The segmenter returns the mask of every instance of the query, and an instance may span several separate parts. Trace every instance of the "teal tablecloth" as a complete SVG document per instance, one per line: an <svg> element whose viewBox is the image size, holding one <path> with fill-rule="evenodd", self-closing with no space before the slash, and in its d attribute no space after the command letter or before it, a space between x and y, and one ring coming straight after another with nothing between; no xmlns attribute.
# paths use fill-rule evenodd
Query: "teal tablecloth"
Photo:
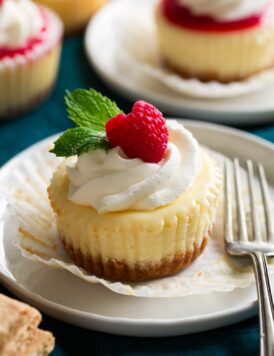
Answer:
<svg viewBox="0 0 274 356"><path fill-rule="evenodd" d="M110 335L78 328L53 319L44 315L42 327L53 332L56 338L56 346L53 356L74 355L80 356L85 355L188 355L255 355L259 353L259 337L258 318L255 317L240 323L227 327L202 333L183 336L164 338L136 338ZM50 135L66 129L70 124L66 117L63 98L65 89L73 90L78 87L84 88L93 87L114 99L123 110L129 111L132 103L123 99L109 89L90 68L85 58L81 36L66 40L64 45L60 72L55 90L49 99L36 110L14 121L0 123L0 165L28 146ZM273 116L273 125L247 130L274 142L274 114ZM8 291L0 286L0 292L10 295Z"/></svg>

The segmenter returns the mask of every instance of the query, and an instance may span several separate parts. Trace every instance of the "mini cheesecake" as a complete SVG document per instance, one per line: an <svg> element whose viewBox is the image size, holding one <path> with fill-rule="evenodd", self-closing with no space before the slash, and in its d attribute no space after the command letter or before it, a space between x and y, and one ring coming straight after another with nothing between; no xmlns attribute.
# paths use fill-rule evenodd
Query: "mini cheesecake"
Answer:
<svg viewBox="0 0 274 356"><path fill-rule="evenodd" d="M45 99L50 93L54 85L58 68L62 41L63 27L62 22L56 14L47 8L38 6L28 1L21 0L17 2L13 0L4 0L0 5L0 15L6 16L6 12L5 5L9 6L8 10L12 18L11 26L18 26L17 32L9 31L8 27L2 29L8 37L4 46L0 41L0 119L12 118L32 109ZM25 18L25 21L36 21L36 17L32 12L34 9L40 18L42 24L38 32L23 40L23 42L11 47L10 44L14 38L14 33L20 38L22 31L22 37L25 32L24 24L20 22L20 18L16 16L15 11L23 12L24 6L31 6L27 13L28 17L31 12L32 17ZM27 25L29 29L32 25Z"/></svg>
<svg viewBox="0 0 274 356"><path fill-rule="evenodd" d="M186 267L198 257L204 250L211 235L215 222L221 187L221 173L215 163L204 153L200 173L191 187L170 204L151 211L125 211L101 214L91 207L81 206L72 202L68 199L69 181L66 170L66 162L61 165L55 173L48 190L49 197L52 207L55 212L60 237L66 250L76 264L96 276L115 281L143 281L172 275Z"/></svg>
<svg viewBox="0 0 274 356"><path fill-rule="evenodd" d="M243 80L255 74L274 66L274 4L272 0L261 8L260 11L246 17L233 20L219 20L209 15L199 15L195 14L179 0L161 0L156 9L156 23L160 49L161 58L165 66L176 72L184 78L196 78L202 81L210 81L214 80L225 83Z"/></svg>
<svg viewBox="0 0 274 356"><path fill-rule="evenodd" d="M165 120L162 114L156 107L142 100L137 101L128 114L123 113L112 101L91 89L88 91L79 89L72 93L67 93L66 100L69 116L78 125L85 125L65 131L55 142L52 152L59 156L67 157L55 172L48 189L49 200L55 213L60 238L66 250L76 264L92 274L113 281L143 281L173 275L189 265L202 253L212 232L216 217L222 183L220 168L200 147L197 141L190 132L175 120ZM86 100L89 105L83 105Z"/></svg>
<svg viewBox="0 0 274 356"><path fill-rule="evenodd" d="M34 0L39 3L53 9L61 18L64 24L66 33L71 34L83 30L85 26L88 22L91 16L95 14L100 8L108 2L108 0Z"/></svg>

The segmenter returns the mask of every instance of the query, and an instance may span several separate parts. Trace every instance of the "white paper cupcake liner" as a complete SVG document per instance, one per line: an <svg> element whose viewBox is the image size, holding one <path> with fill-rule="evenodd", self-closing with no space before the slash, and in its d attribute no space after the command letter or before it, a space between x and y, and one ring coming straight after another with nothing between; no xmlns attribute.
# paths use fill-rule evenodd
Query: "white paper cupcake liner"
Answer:
<svg viewBox="0 0 274 356"><path fill-rule="evenodd" d="M51 10L44 9L49 25L46 30L41 35L42 41L33 48L24 54L17 54L14 58L6 57L0 60L0 117L8 117L30 108L40 102L42 98L46 96L52 88L55 80L59 62L61 44L61 40L63 32L63 26L61 21Z"/></svg>
<svg viewBox="0 0 274 356"><path fill-rule="evenodd" d="M217 99L228 98L252 93L262 89L274 81L274 69L270 69L254 75L243 81L224 84L216 81L208 82L202 82L197 79L185 79L164 67L160 61L161 56L158 44L154 15L155 7L158 2L157 0L141 0L133 2L124 3L123 11L115 14L112 21L115 21L117 34L116 38L115 49L116 65L124 72L137 77L144 76L163 85L171 90L186 96L207 99Z"/></svg>
<svg viewBox="0 0 274 356"><path fill-rule="evenodd" d="M249 286L254 280L253 272L248 260L234 259L227 256L224 250L223 229L222 208L219 209L219 214L212 238L202 255L189 267L175 276L142 283L129 283L111 282L91 275L75 265L65 252L58 236L54 215L49 203L46 191L52 174L61 161L48 152L49 148L49 141L46 141L19 161L7 175L2 188L1 198L8 199L9 207L5 212L4 221L4 239L10 239L20 249L23 256L31 260L40 262L54 268L61 268L90 283L98 283L117 293L134 296L147 297L173 297L209 293L214 291L227 292L239 287L243 288ZM221 164L223 156L214 154Z"/></svg>

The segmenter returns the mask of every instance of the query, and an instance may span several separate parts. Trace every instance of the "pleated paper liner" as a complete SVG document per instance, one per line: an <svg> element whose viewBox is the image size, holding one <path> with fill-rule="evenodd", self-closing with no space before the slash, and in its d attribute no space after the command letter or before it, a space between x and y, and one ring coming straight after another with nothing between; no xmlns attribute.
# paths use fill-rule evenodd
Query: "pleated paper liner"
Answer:
<svg viewBox="0 0 274 356"><path fill-rule="evenodd" d="M46 31L42 33L42 42L36 45L35 47L24 54L18 54L14 57L9 57L3 58L0 62L0 117L6 118L14 116L22 112L35 106L49 94L53 86L55 80L59 62L63 29L62 21L51 11L48 8L45 12L49 26Z"/></svg>
<svg viewBox="0 0 274 356"><path fill-rule="evenodd" d="M59 239L54 216L47 197L47 190L52 174L61 161L48 152L50 144L46 141L32 150L21 159L16 161L6 178L3 186L3 190L8 199L9 205L4 218L4 239L11 239L20 250L23 256L31 260L40 262L54 268L61 268L90 283L98 283L103 285L114 292L127 295L145 297L171 297L210 293L214 291L227 292L239 287L243 288L249 286L254 280L252 269L247 260L232 259L226 255L224 250L222 209L220 208L217 222L211 239L202 255L188 268L172 277L164 278L148 282L127 284L118 282L111 282L89 274L75 265L66 253ZM212 153L220 162L224 159L221 155Z"/></svg>
<svg viewBox="0 0 274 356"><path fill-rule="evenodd" d="M116 22L118 27L119 33L117 40L115 53L117 53L115 60L123 72L128 71L132 77L136 73L136 80L143 76L156 81L177 93L187 96L192 97L208 99L215 99L230 98L255 92L261 90L269 84L274 82L274 69L268 69L239 82L233 82L225 84L215 81L207 82L203 82L197 79L185 79L163 66L160 59L160 53L155 25L155 7L158 1L149 1L143 0L139 2L126 4L125 5L122 12L116 15ZM142 43L142 46L136 46L136 43Z"/></svg>

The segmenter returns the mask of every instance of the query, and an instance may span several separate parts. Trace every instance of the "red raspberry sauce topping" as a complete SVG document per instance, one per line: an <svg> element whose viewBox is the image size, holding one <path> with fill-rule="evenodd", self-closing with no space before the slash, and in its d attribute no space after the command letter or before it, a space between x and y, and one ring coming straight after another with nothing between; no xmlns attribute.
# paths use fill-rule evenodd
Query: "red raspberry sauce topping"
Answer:
<svg viewBox="0 0 274 356"><path fill-rule="evenodd" d="M154 106L144 101L137 101L128 115L120 114L110 119L105 125L107 137L112 148L114 147L120 146L129 158L141 158L144 162L155 163L160 162L164 156L168 142L168 128L161 112Z"/></svg>
<svg viewBox="0 0 274 356"><path fill-rule="evenodd" d="M162 0L162 10L165 17L171 22L176 25L193 30L207 32L225 32L241 30L247 29L256 26L269 19L267 15L270 6L263 8L261 12L240 20L230 21L219 21L209 16L199 16L193 15L187 7L183 6L176 0ZM273 0L271 3L271 8L273 11ZM274 21L274 15L271 20Z"/></svg>
<svg viewBox="0 0 274 356"><path fill-rule="evenodd" d="M42 43L43 39L42 38L42 34L46 31L46 27L47 23L46 16L42 9L40 10L43 21L43 25L38 36L30 38L28 40L23 46L13 49L5 47L0 47L0 60L6 57L12 58L16 56L17 55L23 55L34 48L38 44ZM4 0L0 0L0 5L1 5Z"/></svg>

